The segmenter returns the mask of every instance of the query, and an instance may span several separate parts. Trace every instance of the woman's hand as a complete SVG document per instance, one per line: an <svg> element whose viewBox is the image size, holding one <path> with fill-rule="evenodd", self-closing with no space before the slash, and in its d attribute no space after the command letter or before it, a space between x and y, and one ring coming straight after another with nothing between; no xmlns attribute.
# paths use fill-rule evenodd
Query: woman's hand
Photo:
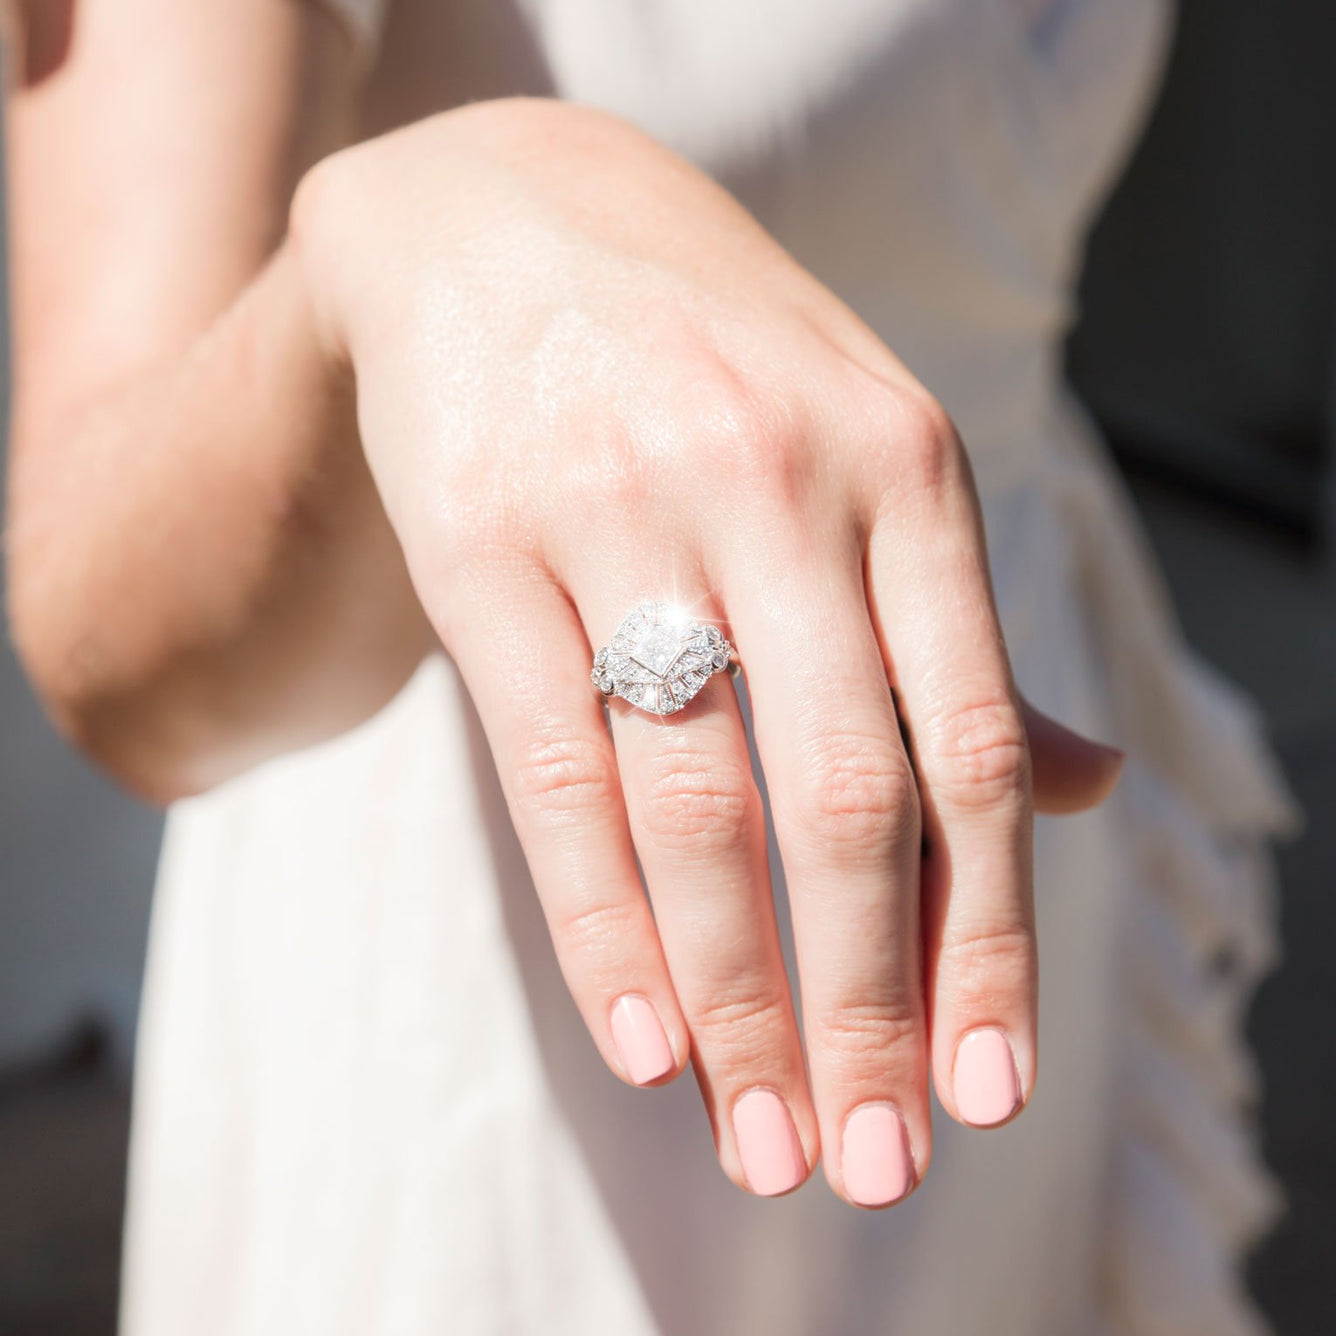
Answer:
<svg viewBox="0 0 1336 1336"><path fill-rule="evenodd" d="M1025 1104L1035 1081L1036 958L1031 883L1032 770L1025 723L998 627L970 467L946 415L890 352L706 178L615 120L552 103L503 103L455 112L334 156L309 175L294 206L294 241L327 347L354 375L363 447L420 600L476 699L571 993L609 1066L634 1084L660 1084L693 1058L726 1173L762 1195L796 1188L824 1150L829 1181L851 1203L877 1207L899 1199L923 1177L930 1156L928 1069L948 1112L974 1125L1003 1123ZM724 628L740 650L789 890L801 980L810 1087L776 931L763 818L736 697L721 675L681 714L658 720L613 701L611 736L589 675L591 652L638 602L663 597ZM1049 803L1068 808L1096 802L1113 782L1118 760L1040 720Z"/></svg>

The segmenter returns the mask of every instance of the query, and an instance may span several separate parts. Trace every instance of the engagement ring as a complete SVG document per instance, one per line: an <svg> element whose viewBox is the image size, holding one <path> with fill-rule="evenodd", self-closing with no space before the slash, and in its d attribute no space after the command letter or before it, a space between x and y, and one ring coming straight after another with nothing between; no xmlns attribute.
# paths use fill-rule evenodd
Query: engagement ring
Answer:
<svg viewBox="0 0 1336 1336"><path fill-rule="evenodd" d="M679 609L664 603L646 603L635 609L621 623L608 645L597 651L591 679L605 697L616 696L656 716L676 713L694 698L712 675L735 668L735 651L716 626L695 621Z"/></svg>

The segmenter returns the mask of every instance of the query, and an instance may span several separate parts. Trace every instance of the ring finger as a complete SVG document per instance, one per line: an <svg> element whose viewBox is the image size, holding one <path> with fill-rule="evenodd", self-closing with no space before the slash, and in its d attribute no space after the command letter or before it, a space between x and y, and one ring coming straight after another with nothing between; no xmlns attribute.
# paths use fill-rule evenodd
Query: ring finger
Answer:
<svg viewBox="0 0 1336 1336"><path fill-rule="evenodd" d="M677 996L691 1032L697 1076L713 1125L721 1164L733 1180L762 1196L788 1192L805 1180L817 1158L819 1144L771 895L762 802L753 775L737 698L725 675L709 679L684 712L658 716L611 699L612 726L631 826ZM711 624L714 608L690 607L664 623L660 635L671 641L694 624ZM631 622L630 638L642 642L654 630L651 619ZM611 631L615 622L601 605L589 624Z"/></svg>

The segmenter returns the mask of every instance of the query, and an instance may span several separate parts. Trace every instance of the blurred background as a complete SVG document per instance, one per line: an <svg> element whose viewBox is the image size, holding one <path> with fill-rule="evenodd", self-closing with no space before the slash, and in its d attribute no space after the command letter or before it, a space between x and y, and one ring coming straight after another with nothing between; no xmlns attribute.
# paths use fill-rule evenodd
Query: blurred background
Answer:
<svg viewBox="0 0 1336 1336"><path fill-rule="evenodd" d="M1323 0L1294 0L1279 8L1236 0L1184 0L1167 81L1145 139L1090 241L1081 321L1069 344L1069 375L1098 416L1136 497L1191 641L1258 699L1309 823L1303 836L1281 852L1283 965L1260 989L1249 1025L1267 1090L1261 1114L1267 1157L1289 1192L1290 1213L1250 1266L1252 1288L1281 1336L1312 1336L1336 1328L1336 1064L1324 1059L1325 1016L1336 1016L1336 827L1327 818L1336 806L1336 398L1336 186L1332 134L1336 124L1336 7ZM97 778L50 733L7 647L0 649L0 1334L113 1332L133 1041L160 819Z"/></svg>

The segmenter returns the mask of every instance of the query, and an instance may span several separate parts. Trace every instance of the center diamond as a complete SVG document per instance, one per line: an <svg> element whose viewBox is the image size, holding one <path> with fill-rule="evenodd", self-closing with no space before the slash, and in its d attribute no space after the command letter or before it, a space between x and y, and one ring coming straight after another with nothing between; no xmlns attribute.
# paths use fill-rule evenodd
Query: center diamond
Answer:
<svg viewBox="0 0 1336 1336"><path fill-rule="evenodd" d="M628 614L617 628L608 644L596 654L592 678L604 696L614 695L651 714L662 716L674 714L692 700L714 674L727 670L733 650L715 626L694 621L680 609L668 603L643 603Z"/></svg>
<svg viewBox="0 0 1336 1336"><path fill-rule="evenodd" d="M629 655L635 662L661 678L666 677L673 664L680 656L686 645L687 638L682 627L661 623L650 628Z"/></svg>

